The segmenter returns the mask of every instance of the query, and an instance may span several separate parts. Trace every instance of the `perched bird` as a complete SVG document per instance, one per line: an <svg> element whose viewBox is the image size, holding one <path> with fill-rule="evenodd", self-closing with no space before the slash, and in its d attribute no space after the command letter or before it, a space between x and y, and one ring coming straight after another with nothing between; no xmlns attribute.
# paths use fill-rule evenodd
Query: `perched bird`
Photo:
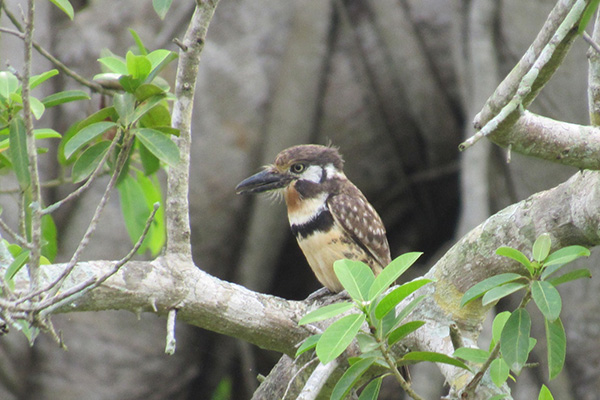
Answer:
<svg viewBox="0 0 600 400"><path fill-rule="evenodd" d="M343 173L343 160L336 148L318 145L300 145L283 150L277 155L274 164L268 166L262 171L242 181L236 188L237 193L257 193L271 191L281 191L286 202L290 227L311 268L319 281L332 292L339 292L343 289L333 270L333 263L340 259L360 260L370 266L376 275L391 262L390 252L385 229L380 217L361 192Z"/></svg>

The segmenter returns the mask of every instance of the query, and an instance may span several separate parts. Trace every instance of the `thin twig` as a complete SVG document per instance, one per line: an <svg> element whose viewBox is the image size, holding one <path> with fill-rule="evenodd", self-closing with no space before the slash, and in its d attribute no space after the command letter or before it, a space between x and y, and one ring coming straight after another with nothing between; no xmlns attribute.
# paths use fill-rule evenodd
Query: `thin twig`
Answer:
<svg viewBox="0 0 600 400"><path fill-rule="evenodd" d="M465 388L462 395L468 398L474 394L476 389L479 384L485 373L488 369L493 361L498 357L500 350L500 341L498 341L494 347L486 361Z"/></svg>
<svg viewBox="0 0 600 400"><path fill-rule="evenodd" d="M518 110L524 111L523 106L524 99L531 93L533 86L543 69L553 58L554 53L557 49L557 43L561 43L571 32L573 27L579 20L586 7L586 0L577 0L556 30L552 38L546 45L537 58L535 62L526 74L521 79L513 97L502 109L477 132L472 136L459 145L459 150L463 151L475 144L479 140L495 132L500 125L514 112Z"/></svg>
<svg viewBox="0 0 600 400"><path fill-rule="evenodd" d="M91 278L79 284L72 287L58 295L52 297L39 304L32 307L32 311L37 312L41 311L40 315L45 316L51 314L57 309L62 307L67 304L71 303L85 294L99 286L112 276L136 254L146 237L160 205L159 203L154 203L153 210L147 220L141 235L135 244L127 255L115 263L111 269L99 278Z"/></svg>
<svg viewBox="0 0 600 400"><path fill-rule="evenodd" d="M420 395L413 390L411 385L406 381L400 372L395 362L391 356L387 347L383 340L378 340L380 349L389 368L399 384L406 393L408 395L415 400L424 400Z"/></svg>
<svg viewBox="0 0 600 400"><path fill-rule="evenodd" d="M500 340L495 345L488 358L477 373L475 375L472 380L468 383L463 392L463 398L468 398L474 394L476 389L479 384L485 373L489 368L493 360L497 358L500 352ZM528 303L531 299L531 291L528 289L525 293L517 309L525 308Z"/></svg>
<svg viewBox="0 0 600 400"><path fill-rule="evenodd" d="M291 391L292 385L295 381L298 376L307 368L312 364L319 361L318 357L314 357L314 358L307 362L295 372L289 380L285 390L282 397L282 400L286 400L287 395ZM296 363L297 359L293 362Z"/></svg>
<svg viewBox="0 0 600 400"><path fill-rule="evenodd" d="M90 176L83 185L78 188L74 191L70 193L64 198L61 200L56 202L42 210L43 214L48 214L53 212L67 202L76 198L89 188L94 181L101 173L102 169L116 146L121 137L121 134L116 134L103 157Z"/></svg>
<svg viewBox="0 0 600 400"><path fill-rule="evenodd" d="M583 37L586 42L598 53L600 54L600 45L594 41L592 37L586 32L584 30L583 35Z"/></svg>
<svg viewBox="0 0 600 400"><path fill-rule="evenodd" d="M325 364L319 363L306 382L302 390L298 395L297 400L313 400L317 398L328 379L338 366L339 362L335 359Z"/></svg>
<svg viewBox="0 0 600 400"><path fill-rule="evenodd" d="M38 53L47 59L65 74L69 76L77 82L85 86L98 93L106 95L111 95L115 92L106 89L99 84L83 77L73 70L71 69L41 46L38 42L32 41L32 45ZM2 4L2 8L7 16L15 27L17 28L19 32L13 31L2 27L2 31L14 35L23 39L24 37L23 33L24 31L22 26L14 15L8 9L5 4Z"/></svg>
<svg viewBox="0 0 600 400"><path fill-rule="evenodd" d="M72 183L72 177L58 177L60 178L51 179L47 181L40 183L40 187L43 189L59 187L67 183ZM19 193L21 189L17 187L5 189L0 190L0 194L12 194Z"/></svg>
<svg viewBox="0 0 600 400"><path fill-rule="evenodd" d="M27 248L29 248L29 244L27 240L16 232L12 230L4 220L0 219L0 228L1 228L18 244L22 247Z"/></svg>
<svg viewBox="0 0 600 400"><path fill-rule="evenodd" d="M177 309L172 309L168 311L167 322L167 329L166 342L165 353L171 355L175 354L176 346L176 340L175 333L176 321Z"/></svg>
<svg viewBox="0 0 600 400"><path fill-rule="evenodd" d="M113 188L129 154L129 151L133 143L134 136L125 134L124 144L117 159L114 171L101 199L96 209L88 227L82 239L62 274L52 282L44 288L34 292L20 299L18 303L26 301L44 292L53 291L49 294L53 296L69 274L71 273L79 259L83 251L87 246L95 230L101 214L110 197L110 194Z"/></svg>

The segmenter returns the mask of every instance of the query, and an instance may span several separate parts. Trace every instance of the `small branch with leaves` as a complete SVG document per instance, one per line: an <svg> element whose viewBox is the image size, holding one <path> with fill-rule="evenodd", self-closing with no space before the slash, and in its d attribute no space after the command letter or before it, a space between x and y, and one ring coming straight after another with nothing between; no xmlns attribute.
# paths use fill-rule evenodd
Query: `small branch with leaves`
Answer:
<svg viewBox="0 0 600 400"><path fill-rule="evenodd" d="M512 312L505 311L495 317L492 328L492 338L489 351L473 348L463 347L455 350L454 356L478 365L483 361L482 366L462 392L461 398L466 399L474 398L477 387L487 370L493 382L499 387L505 383L509 376L510 371L517 375L527 366L528 355L536 344L536 339L530 337L531 319L525 307L532 299L544 317L547 343L549 379L554 379L562 370L566 354L566 336L560 317L562 305L561 297L555 286L579 279L592 277L588 269L577 269L558 276L554 276L563 266L581 257L589 257L590 251L586 248L578 245L564 247L551 253L551 239L549 234L541 234L533 244L531 260L520 251L510 247L499 247L495 253L518 262L524 267L522 273L506 273L493 276L478 283L464 293L460 306L464 306L480 298L483 306L490 305L511 294L521 290L525 292L518 308Z"/></svg>

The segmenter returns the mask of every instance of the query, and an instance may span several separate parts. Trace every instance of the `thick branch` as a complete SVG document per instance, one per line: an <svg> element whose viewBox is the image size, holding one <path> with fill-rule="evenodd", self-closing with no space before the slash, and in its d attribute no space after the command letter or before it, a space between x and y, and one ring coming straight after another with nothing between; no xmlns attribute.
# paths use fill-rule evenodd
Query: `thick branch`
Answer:
<svg viewBox="0 0 600 400"><path fill-rule="evenodd" d="M427 324L413 335L411 342L405 344L414 349L452 354L453 350L450 335L442 335L453 322L458 326L467 344L476 343L480 327L490 307L482 307L480 301L476 301L463 308L459 306L463 293L479 281L500 273L516 271L523 267L517 263L496 255L495 250L502 245L516 248L528 255L536 237L545 232L551 233L553 249L575 244L591 247L600 244L600 176L598 172L585 171L574 175L570 180L550 190L536 194L521 202L510 206L491 217L466 235L441 258L426 276L435 280L435 284L423 290L429 295L422 306L413 314L412 318L426 320ZM454 391L458 392L467 381L464 376L465 372L456 368L441 366L442 372ZM493 390L493 385L487 385L487 390Z"/></svg>
<svg viewBox="0 0 600 400"><path fill-rule="evenodd" d="M587 171L575 175L568 181L551 190L533 195L528 199L504 209L470 232L445 254L427 275L437 281L423 289L429 296L410 318L424 320L428 322L404 343L414 350L436 351L451 354L453 350L448 327L455 322L468 346L475 342L488 309L476 301L463 309L458 306L464 292L477 282L499 273L514 271L520 267L517 263L495 255L495 250L502 245L518 248L527 254L535 238L544 231L551 234L554 248L577 244L591 247L600 243L600 173ZM245 340L261 347L293 355L296 344L310 334L305 328L298 327L295 321L308 310L307 304L256 293L238 285L225 282L206 274L191 263L176 257L166 257L150 262L131 262L97 289L83 296L75 304L62 307L56 312L91 311L114 309L124 309L137 312L148 311L166 315L170 309L178 309L178 319L200 327ZM112 262L97 261L79 264L77 269L70 275L65 287L101 274L112 267ZM468 382L464 371L441 365L441 371L456 393ZM47 281L54 279L64 265L44 267ZM20 287L27 288L28 282L22 281ZM482 391L495 389L484 385Z"/></svg>
<svg viewBox="0 0 600 400"><path fill-rule="evenodd" d="M600 169L600 128L569 123L548 118L525 111L510 129L501 129L488 138L496 144L505 147L511 146L511 150L518 153L582 169L589 169L596 170Z"/></svg>
<svg viewBox="0 0 600 400"><path fill-rule="evenodd" d="M290 301L276 297L253 292L241 286L220 280L207 274L191 263L175 257L157 259L151 262L129 262L98 288L86 294L71 304L55 310L59 312L111 310L115 309L136 312L154 312L165 317L171 309L177 309L178 320L216 332L243 339L260 347L291 355L295 353L295 345L310 334L306 329L298 326L295 321L306 312L306 305L300 302ZM113 269L113 261L91 261L80 263L64 284L65 289L96 276L100 276ZM48 281L55 279L66 265L59 264L44 270L46 274L44 278Z"/></svg>

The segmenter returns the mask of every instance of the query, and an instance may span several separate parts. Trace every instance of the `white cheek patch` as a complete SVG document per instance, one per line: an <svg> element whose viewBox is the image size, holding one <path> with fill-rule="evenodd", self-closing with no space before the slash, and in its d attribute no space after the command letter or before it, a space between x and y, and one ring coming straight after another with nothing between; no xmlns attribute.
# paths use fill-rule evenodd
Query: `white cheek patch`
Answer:
<svg viewBox="0 0 600 400"><path fill-rule="evenodd" d="M301 174L300 178L303 180L307 180L316 183L320 183L321 179L323 175L323 170L321 166L315 165L311 165Z"/></svg>
<svg viewBox="0 0 600 400"><path fill-rule="evenodd" d="M325 167L326 174L328 179L335 178L341 179L345 178L345 177L344 173L336 169L333 164L327 164Z"/></svg>

